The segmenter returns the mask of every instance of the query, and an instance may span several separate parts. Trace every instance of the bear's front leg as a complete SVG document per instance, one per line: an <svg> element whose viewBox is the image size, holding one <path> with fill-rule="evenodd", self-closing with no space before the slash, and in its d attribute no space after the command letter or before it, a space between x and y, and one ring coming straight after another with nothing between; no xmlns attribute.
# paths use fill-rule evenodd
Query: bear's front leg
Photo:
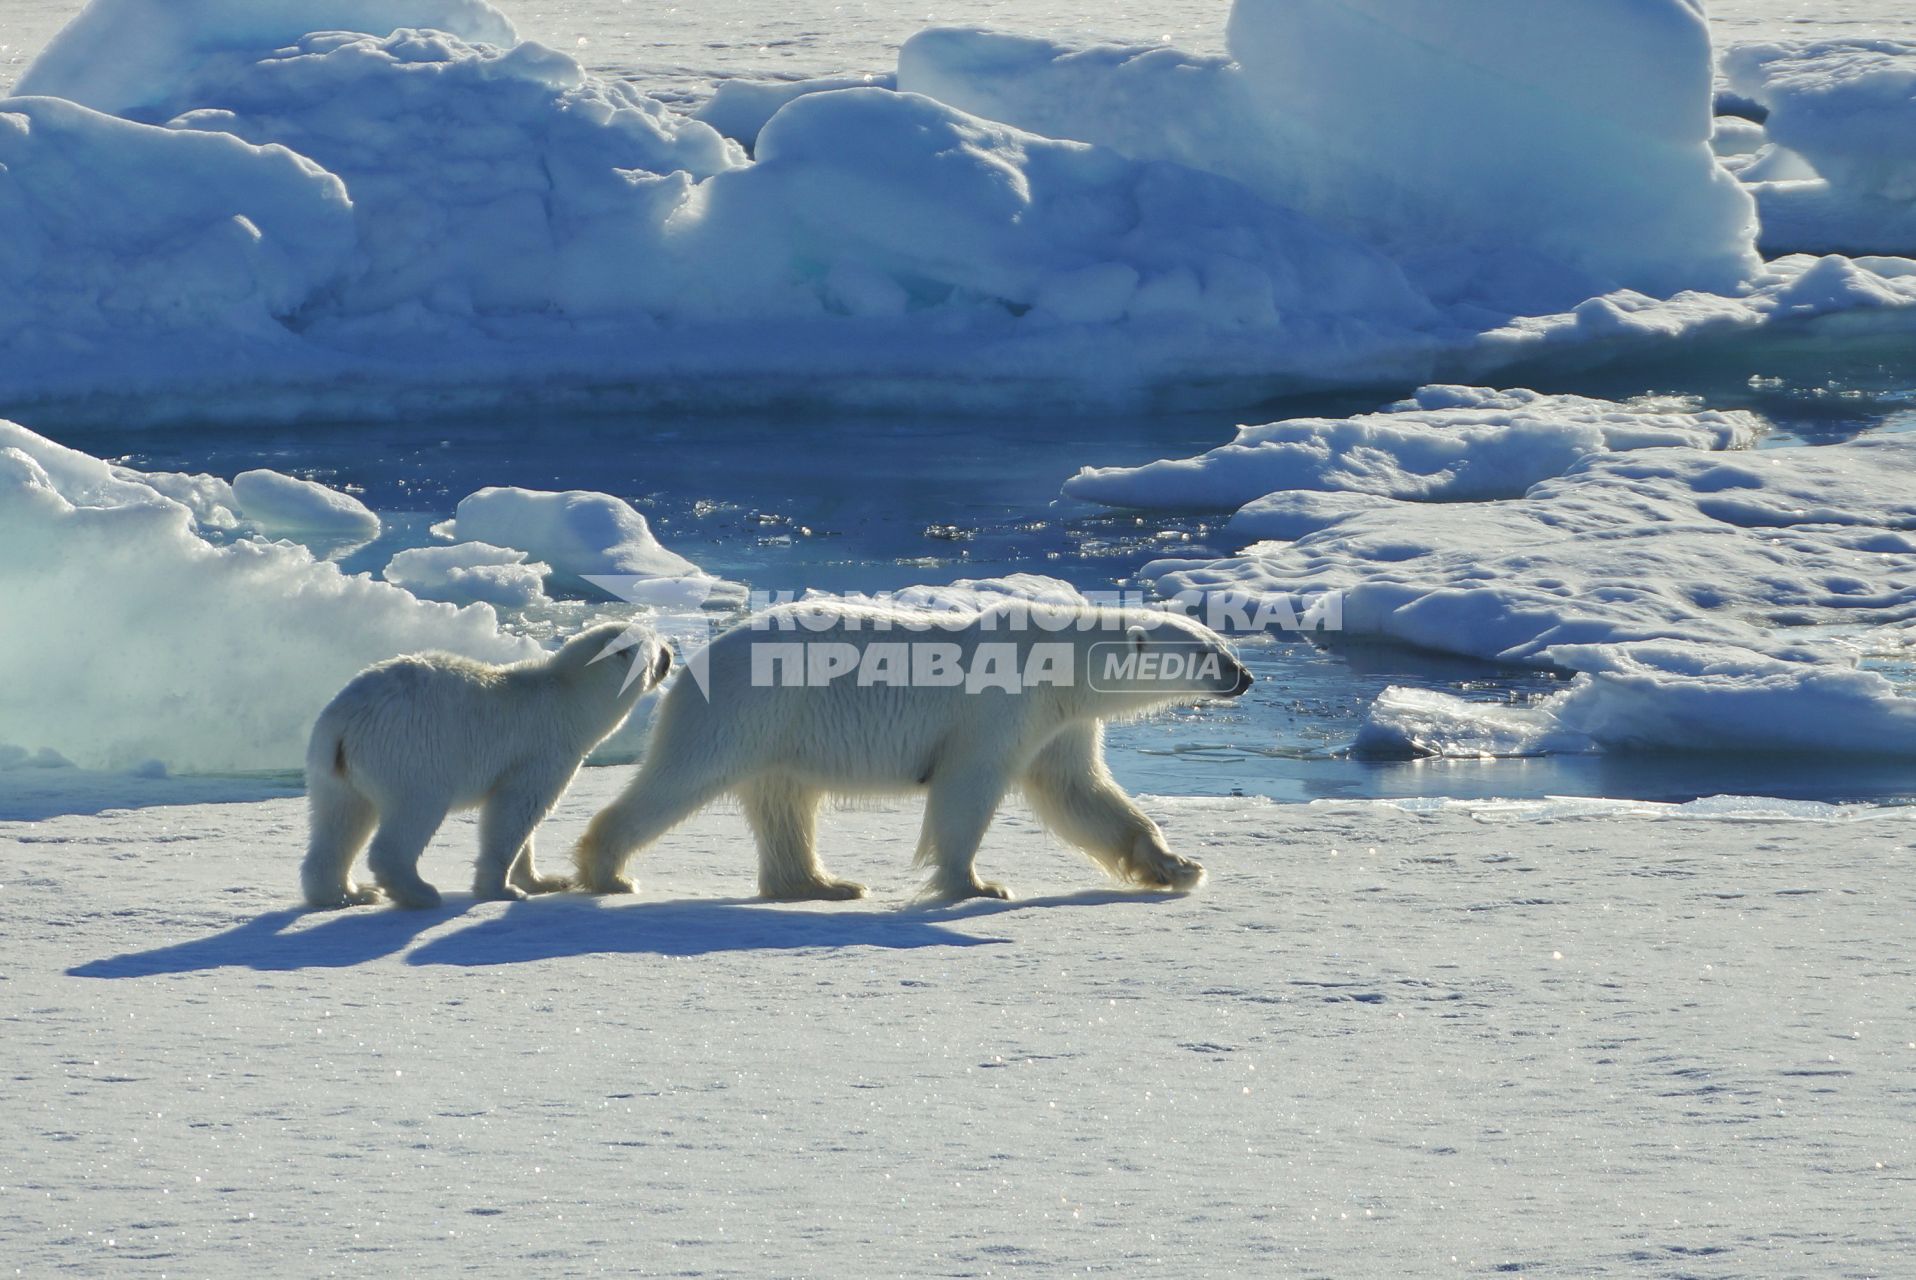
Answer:
<svg viewBox="0 0 1916 1280"><path fill-rule="evenodd" d="M1157 824L1142 812L1111 776L1103 758L1101 730L1094 724L1069 727L1048 742L1027 768L1021 780L1024 795L1046 826L1058 836L1082 849L1113 876L1142 888L1188 892L1201 884L1206 874L1201 864L1170 852Z"/></svg>
<svg viewBox="0 0 1916 1280"><path fill-rule="evenodd" d="M985 897L1009 900L1013 895L1005 885L978 879L973 866L978 849L1006 791L1006 777L996 766L979 762L939 762L931 779L923 828L915 860L916 864L933 868L925 896L948 900Z"/></svg>
<svg viewBox="0 0 1916 1280"><path fill-rule="evenodd" d="M474 883L474 894L481 900L522 900L530 894L553 890L539 888L531 867L531 834L548 811L564 783L557 787L514 780L501 783L487 799L481 811L479 823L480 848ZM552 888L568 887L563 881Z"/></svg>

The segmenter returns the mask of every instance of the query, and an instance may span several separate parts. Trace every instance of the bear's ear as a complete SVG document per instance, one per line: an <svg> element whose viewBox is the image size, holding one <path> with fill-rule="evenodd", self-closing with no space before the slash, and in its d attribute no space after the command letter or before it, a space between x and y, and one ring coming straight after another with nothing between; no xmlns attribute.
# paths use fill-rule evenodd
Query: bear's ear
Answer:
<svg viewBox="0 0 1916 1280"><path fill-rule="evenodd" d="M662 642L659 646L659 650L651 671L651 684L655 686L662 682L669 672L673 661L673 656L670 646Z"/></svg>
<svg viewBox="0 0 1916 1280"><path fill-rule="evenodd" d="M1127 637L1133 649L1140 652L1144 650L1148 641L1148 630L1140 625L1133 625L1127 629Z"/></svg>

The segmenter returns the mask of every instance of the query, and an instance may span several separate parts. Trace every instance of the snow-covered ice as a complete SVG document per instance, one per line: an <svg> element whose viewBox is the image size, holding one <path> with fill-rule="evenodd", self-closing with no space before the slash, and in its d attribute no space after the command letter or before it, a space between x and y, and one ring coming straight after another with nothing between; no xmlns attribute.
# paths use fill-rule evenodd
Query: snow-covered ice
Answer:
<svg viewBox="0 0 1916 1280"><path fill-rule="evenodd" d="M8 1086L0 1095L1 1254L21 1271L230 1276L364 1268L548 1275L983 1274L1018 1268L1170 1277L1193 1274L1894 1275L1916 1246L1904 1208L1913 1133L1902 1097L1911 1056L1910 810L1806 814L1720 803L1713 808L1312 805L1146 799L1174 842L1206 860L1212 883L1189 899L1116 894L1015 810L993 827L981 856L1025 898L942 910L910 909L913 808L827 814L832 866L875 885L873 902L812 908L756 903L745 821L722 811L689 822L643 860L641 899L478 904L456 893L440 911L308 914L293 906L304 806L294 800L121 811L0 827L7 904ZM624 781L624 770L587 770L547 828L561 848ZM462 879L476 831L455 818L426 857L426 875Z"/></svg>
<svg viewBox="0 0 1916 1280"><path fill-rule="evenodd" d="M1739 174L1752 185L1762 216L1762 243L1769 252L1916 253L1916 42L1893 39L1743 43L1726 50L1721 63L1729 85L1767 111L1762 130L1770 147Z"/></svg>
<svg viewBox="0 0 1916 1280"><path fill-rule="evenodd" d="M1535 482L1563 474L1585 457L1626 450L1676 446L1726 450L1750 445L1762 428L1759 420L1747 412L1702 410L1695 402L1649 400L1625 404L1577 396L1453 386L1430 386L1376 413L1336 419L1304 418L1241 427L1234 442L1189 460L1162 460L1137 467L1086 469L1063 485L1067 496L1110 505L1146 509L1237 510L1265 496L1298 491L1350 492L1411 501L1470 501L1519 496Z"/></svg>
<svg viewBox="0 0 1916 1280"><path fill-rule="evenodd" d="M474 541L452 545L411 548L394 554L381 574L385 579L421 598L461 603L485 602L502 608L527 609L549 602L543 586L552 566L533 560L527 552Z"/></svg>
<svg viewBox="0 0 1916 1280"><path fill-rule="evenodd" d="M314 716L338 688L363 666L399 653L439 647L493 660L514 660L538 651L533 642L502 633L493 609L424 602L392 585L345 573L296 543L251 538L208 540L190 507L141 482L135 470L115 468L6 422L0 424L0 596L0 667L12 674L0 690L0 742L30 750L49 748L82 766L115 769L157 760L178 771L297 769Z"/></svg>
<svg viewBox="0 0 1916 1280"><path fill-rule="evenodd" d="M1273 495L1271 513L1293 540L1254 543L1239 556L1215 562L1159 561L1143 571L1167 591L1233 589L1256 596L1314 597L1342 591L1342 631L1436 651L1580 673L1565 694L1517 709L1416 692L1387 695L1374 710L1359 745L1382 753L1510 754L1595 747L1916 753L1916 699L1861 662L1896 645L1894 630L1916 615L1916 440L1888 435L1818 449L1722 455L1693 449L1652 449L1588 457L1515 499L1451 504L1412 503L1369 494L1361 501L1312 511ZM1237 532L1256 537L1262 515L1254 506Z"/></svg>
<svg viewBox="0 0 1916 1280"><path fill-rule="evenodd" d="M378 516L352 495L314 482L267 469L253 469L235 476L229 486L240 515L268 534L314 535L370 541L379 535L381 525Z"/></svg>
<svg viewBox="0 0 1916 1280"><path fill-rule="evenodd" d="M1373 704L1353 743L1356 752L1369 756L1499 757L1630 749L1730 753L1754 751L1832 757L1916 757L1916 700L1877 671L1858 669L1842 661L1787 661L1751 652L1748 648L1674 642L1563 646L1552 651L1554 661L1578 673L1566 690L1526 704L1481 701L1432 690L1389 688Z"/></svg>
<svg viewBox="0 0 1916 1280"><path fill-rule="evenodd" d="M1382 3L1240 0L1230 10L1230 60L1186 57L1156 48L1079 48L985 31L930 31L913 38L900 53L900 85L1032 130L1226 174L1331 226L1353 230L1401 261L1432 295L1521 313L1562 309L1592 295L1627 288L1664 296L1683 289L1733 291L1755 271L1752 201L1710 151L1710 40L1699 11L1673 0L1615 0L1554 11L1542 22L1524 0L1477 0L1428 12ZM1495 55L1486 60L1480 32L1499 31Z"/></svg>
<svg viewBox="0 0 1916 1280"><path fill-rule="evenodd" d="M711 126L724 136L738 142L749 150L755 149L758 136L770 119L789 102L808 94L860 87L897 88L897 77L864 74L767 81L741 78L723 80L716 85L711 97L692 113L695 118Z"/></svg>
<svg viewBox="0 0 1916 1280"><path fill-rule="evenodd" d="M661 545L642 513L617 496L585 491L545 492L512 487L490 487L460 500L454 519L441 528L449 537L523 551L564 581L577 585L590 576L622 576L671 579L697 575L697 565Z"/></svg>

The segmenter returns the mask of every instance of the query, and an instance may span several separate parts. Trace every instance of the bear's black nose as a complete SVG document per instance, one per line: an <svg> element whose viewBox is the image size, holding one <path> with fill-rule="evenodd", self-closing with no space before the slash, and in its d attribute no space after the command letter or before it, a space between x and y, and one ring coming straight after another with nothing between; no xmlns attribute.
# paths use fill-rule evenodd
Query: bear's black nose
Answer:
<svg viewBox="0 0 1916 1280"><path fill-rule="evenodd" d="M1247 693L1255 685L1255 678L1249 670L1241 663L1235 663L1236 671L1236 678L1233 686L1228 696L1235 698Z"/></svg>

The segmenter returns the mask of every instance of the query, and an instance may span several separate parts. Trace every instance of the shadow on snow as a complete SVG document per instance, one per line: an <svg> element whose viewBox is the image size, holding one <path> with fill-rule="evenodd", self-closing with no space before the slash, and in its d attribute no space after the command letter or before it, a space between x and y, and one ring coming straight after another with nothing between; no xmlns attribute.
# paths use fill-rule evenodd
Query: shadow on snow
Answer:
<svg viewBox="0 0 1916 1280"><path fill-rule="evenodd" d="M1169 901L1174 895L1098 890L1011 902L982 900L890 910L793 908L750 899L618 903L568 896L510 904L498 914L428 940L405 955L407 964L473 967L515 964L585 955L695 956L731 952L809 950L867 947L902 950L944 946L965 947L1005 944L1009 939L968 934L951 926L1020 910ZM215 935L84 963L68 970L69 976L113 979L239 968L268 972L351 967L399 954L422 935L461 919L480 905L468 896L449 895L445 905L434 910L356 909L332 914L293 909L264 913Z"/></svg>

